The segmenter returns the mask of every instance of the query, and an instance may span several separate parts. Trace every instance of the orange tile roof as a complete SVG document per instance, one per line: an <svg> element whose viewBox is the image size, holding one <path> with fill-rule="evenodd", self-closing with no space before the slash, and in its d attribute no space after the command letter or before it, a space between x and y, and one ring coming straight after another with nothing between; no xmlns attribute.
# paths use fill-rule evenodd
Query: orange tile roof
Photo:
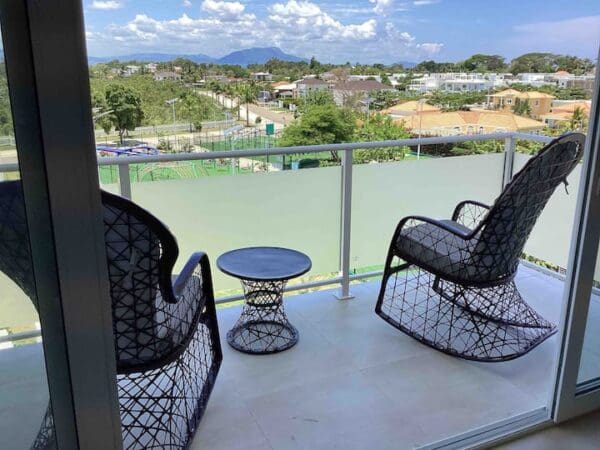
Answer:
<svg viewBox="0 0 600 450"><path fill-rule="evenodd" d="M440 109L434 106L430 105L426 103L420 103L417 101L408 101L401 103L397 104L390 107L381 111L381 113L386 114L392 114L395 112L419 112L440 111Z"/></svg>
<svg viewBox="0 0 600 450"><path fill-rule="evenodd" d="M395 123L403 123L408 129L419 129L426 130L430 129L451 128L457 127L462 128L470 126L489 128L503 128L512 131L527 129L542 129L545 125L544 123L536 120L506 112L492 111L455 111L453 112L427 113L414 115L401 118L395 119Z"/></svg>
<svg viewBox="0 0 600 450"><path fill-rule="evenodd" d="M542 92L536 91L526 91L522 92L511 88L512 89L507 89L490 95L490 97L501 97L512 96L523 99L555 98L554 96Z"/></svg>
<svg viewBox="0 0 600 450"><path fill-rule="evenodd" d="M591 109L591 101L582 101L580 102L576 102L559 105L552 107L551 113L568 113L572 114L576 108L580 108L584 113L589 116Z"/></svg>

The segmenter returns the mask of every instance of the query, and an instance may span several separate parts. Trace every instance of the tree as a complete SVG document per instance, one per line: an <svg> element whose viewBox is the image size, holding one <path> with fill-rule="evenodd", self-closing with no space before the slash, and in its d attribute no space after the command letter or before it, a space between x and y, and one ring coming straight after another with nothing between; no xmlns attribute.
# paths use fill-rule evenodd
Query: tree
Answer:
<svg viewBox="0 0 600 450"><path fill-rule="evenodd" d="M139 94L132 89L118 84L109 84L106 88L105 95L106 107L113 112L108 115L115 129L119 134L121 145L123 141L124 134L128 131L133 131L136 127L140 125L144 116L142 108L142 103Z"/></svg>
<svg viewBox="0 0 600 450"><path fill-rule="evenodd" d="M240 86L240 98L241 102L245 104L246 112L246 126L250 126L249 115L249 104L255 104L257 100L258 89L255 83L247 83Z"/></svg>
<svg viewBox="0 0 600 450"><path fill-rule="evenodd" d="M316 71L320 66L320 64L316 59L314 56L310 58L309 69L312 71Z"/></svg>
<svg viewBox="0 0 600 450"><path fill-rule="evenodd" d="M364 142L401 139L410 138L410 133L401 125L395 123L390 116L379 114L374 114L369 120L356 129L355 134L355 141L360 142ZM354 161L360 163L366 163L374 160L379 161L393 161L399 159L403 159L410 150L407 146L401 147L389 147L370 149L361 149L354 152Z"/></svg>
<svg viewBox="0 0 600 450"><path fill-rule="evenodd" d="M209 109L205 101L196 94L192 92L186 92L180 96L180 110L182 115L190 125L190 130L200 131L202 127L202 120L206 118Z"/></svg>
<svg viewBox="0 0 600 450"><path fill-rule="evenodd" d="M92 95L92 100L93 118L95 125L99 125L104 131L107 135L111 129L113 124L108 107L107 108L106 97L95 91Z"/></svg>
<svg viewBox="0 0 600 450"><path fill-rule="evenodd" d="M306 95L302 100L299 108L299 112L303 113L315 106L333 105L334 103L333 95L330 91L322 89L316 89L314 90L309 90Z"/></svg>
<svg viewBox="0 0 600 450"><path fill-rule="evenodd" d="M355 120L351 112L347 110L339 108L331 104L329 105L317 105L310 108L297 120L286 127L283 132L280 142L281 146L295 146L304 145L327 144L349 142L352 140L355 128ZM339 157L336 151L331 151L333 161L339 161Z"/></svg>
<svg viewBox="0 0 600 450"><path fill-rule="evenodd" d="M460 64L465 71L474 72L500 72L506 70L507 66L503 57L499 55L495 55L475 54Z"/></svg>
<svg viewBox="0 0 600 450"><path fill-rule="evenodd" d="M569 129L574 131L579 130L586 128L587 124L586 116L583 109L580 107L576 107L573 112L572 116L569 121Z"/></svg>
<svg viewBox="0 0 600 450"><path fill-rule="evenodd" d="M510 70L513 74L522 73L540 73L555 72L558 67L556 60L557 55L550 53L537 53L528 53L520 56L512 60Z"/></svg>
<svg viewBox="0 0 600 450"><path fill-rule="evenodd" d="M512 109L514 114L515 114L528 117L531 115L531 109L528 101L526 100L522 100L518 98L516 98Z"/></svg>
<svg viewBox="0 0 600 450"><path fill-rule="evenodd" d="M427 98L427 103L433 105L440 107L443 111L454 111L463 109L468 105L484 102L487 94L483 91L453 93L436 90Z"/></svg>

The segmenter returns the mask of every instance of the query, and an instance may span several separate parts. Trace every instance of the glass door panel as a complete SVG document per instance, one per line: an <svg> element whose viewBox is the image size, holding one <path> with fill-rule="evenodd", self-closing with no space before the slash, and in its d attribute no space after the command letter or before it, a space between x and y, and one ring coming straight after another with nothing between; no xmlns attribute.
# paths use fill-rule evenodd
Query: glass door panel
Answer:
<svg viewBox="0 0 600 450"><path fill-rule="evenodd" d="M52 448L53 437L50 403L42 338L43 332L38 314L38 304L31 257L31 250L21 183L21 175L17 165L22 149L16 144L7 78L6 66L3 56L0 65L0 434L2 441L0 445L4 450L37 447Z"/></svg>

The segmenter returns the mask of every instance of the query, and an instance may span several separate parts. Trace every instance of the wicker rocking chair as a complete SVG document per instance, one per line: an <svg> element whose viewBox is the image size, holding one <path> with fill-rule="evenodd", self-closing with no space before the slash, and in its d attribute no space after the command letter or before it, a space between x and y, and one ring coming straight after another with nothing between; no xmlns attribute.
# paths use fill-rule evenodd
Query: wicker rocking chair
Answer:
<svg viewBox="0 0 600 450"><path fill-rule="evenodd" d="M573 132L554 140L528 161L524 168L516 174L492 206L473 201L460 202L455 209L451 220L438 220L417 216L406 217L399 222L390 245L375 311L388 323L427 345L448 354L466 359L489 362L510 360L525 354L556 332L556 327L542 317L525 302L514 283L514 279L522 252L529 235L544 207L558 185L564 181L581 159L585 135Z"/></svg>
<svg viewBox="0 0 600 450"><path fill-rule="evenodd" d="M117 379L124 449L179 449L188 447L204 412L221 364L222 358L208 257L201 252L192 255L176 280L172 282L171 275L178 253L177 241L164 225L152 215L129 200L102 191L107 259L112 303L114 341L117 360ZM37 306L33 281L26 222L20 182L1 182L0 190L0 269L21 287ZM49 407L32 448L55 448L52 417Z"/></svg>

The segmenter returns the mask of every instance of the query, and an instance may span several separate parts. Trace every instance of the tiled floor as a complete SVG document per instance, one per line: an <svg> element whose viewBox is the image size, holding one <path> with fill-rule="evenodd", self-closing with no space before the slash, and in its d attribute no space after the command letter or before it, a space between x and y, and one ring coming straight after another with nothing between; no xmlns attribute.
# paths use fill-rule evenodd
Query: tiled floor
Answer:
<svg viewBox="0 0 600 450"><path fill-rule="evenodd" d="M600 449L600 429L598 425L600 422L600 410L557 426L545 429L501 446L496 447L496 450L596 450Z"/></svg>
<svg viewBox="0 0 600 450"><path fill-rule="evenodd" d="M373 313L379 282L353 285L354 300L337 301L329 290L286 298L287 315L300 332L300 341L296 347L276 355L252 356L237 352L225 344L224 337L239 315L240 307L218 309L224 354L224 361L212 396L192 448L217 450L302 449L409 449L545 405L551 383L554 353L557 345L556 337L551 338L526 356L506 363L476 363L453 358L431 349L397 331ZM0 351L0 367L13 369L0 372L0 436L11 430L18 448L25 448L34 435L46 405L40 345ZM562 282L529 269L521 268L516 282L530 304L552 321L558 321L562 296ZM600 353L585 370L600 372Z"/></svg>

